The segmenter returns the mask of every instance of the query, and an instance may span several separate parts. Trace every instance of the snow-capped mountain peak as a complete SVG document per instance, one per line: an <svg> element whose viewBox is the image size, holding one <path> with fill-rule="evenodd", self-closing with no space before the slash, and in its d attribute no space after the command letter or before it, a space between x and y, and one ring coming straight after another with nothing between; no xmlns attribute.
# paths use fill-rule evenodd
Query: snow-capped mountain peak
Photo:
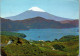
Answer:
<svg viewBox="0 0 80 56"><path fill-rule="evenodd" d="M46 12L38 7L33 7L29 9L29 10L35 11L44 12Z"/></svg>
<svg viewBox="0 0 80 56"><path fill-rule="evenodd" d="M26 11L15 16L7 17L6 18L6 19L19 20L30 19L28 18L41 17L47 19L55 20L56 21L69 20L68 18L64 18L56 16L46 12L43 10L37 7L33 7L31 8Z"/></svg>

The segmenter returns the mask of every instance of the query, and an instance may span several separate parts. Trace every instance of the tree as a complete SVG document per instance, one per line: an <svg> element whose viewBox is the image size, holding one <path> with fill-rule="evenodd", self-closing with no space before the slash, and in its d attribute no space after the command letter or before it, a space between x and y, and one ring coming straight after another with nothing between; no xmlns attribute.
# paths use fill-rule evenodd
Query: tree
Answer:
<svg viewBox="0 0 80 56"><path fill-rule="evenodd" d="M62 45L56 44L52 46L55 48L55 49L63 51L64 48L66 48Z"/></svg>

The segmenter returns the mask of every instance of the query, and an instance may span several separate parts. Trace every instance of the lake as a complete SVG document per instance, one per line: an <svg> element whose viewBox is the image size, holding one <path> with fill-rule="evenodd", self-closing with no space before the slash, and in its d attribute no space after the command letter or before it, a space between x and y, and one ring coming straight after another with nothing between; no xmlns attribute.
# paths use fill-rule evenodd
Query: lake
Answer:
<svg viewBox="0 0 80 56"><path fill-rule="evenodd" d="M68 28L64 29L37 29L23 30L17 31L17 33L22 33L26 35L27 37L24 39L31 40L44 40L45 41L50 40L51 41L55 39L59 39L64 36L69 35L79 35L78 28Z"/></svg>

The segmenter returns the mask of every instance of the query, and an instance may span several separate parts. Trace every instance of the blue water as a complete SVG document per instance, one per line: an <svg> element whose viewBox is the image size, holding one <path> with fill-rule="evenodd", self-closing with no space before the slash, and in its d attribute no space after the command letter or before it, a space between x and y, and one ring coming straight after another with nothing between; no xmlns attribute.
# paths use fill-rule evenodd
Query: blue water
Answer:
<svg viewBox="0 0 80 56"><path fill-rule="evenodd" d="M69 35L79 35L78 28L70 28L66 29L37 29L23 30L17 31L18 33L22 33L26 35L27 37L24 39L31 40L45 40L43 41L50 40L51 41L55 39L59 39L64 36Z"/></svg>

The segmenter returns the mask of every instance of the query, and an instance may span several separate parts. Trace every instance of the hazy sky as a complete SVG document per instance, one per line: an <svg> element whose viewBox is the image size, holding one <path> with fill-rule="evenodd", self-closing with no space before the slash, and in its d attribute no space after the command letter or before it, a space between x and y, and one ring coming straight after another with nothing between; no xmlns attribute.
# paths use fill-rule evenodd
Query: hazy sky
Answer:
<svg viewBox="0 0 80 56"><path fill-rule="evenodd" d="M29 8L34 7L38 7L42 9L51 14L62 17L74 19L78 19L79 17L79 1L77 0L1 0L1 17L7 17L16 15L28 10Z"/></svg>

